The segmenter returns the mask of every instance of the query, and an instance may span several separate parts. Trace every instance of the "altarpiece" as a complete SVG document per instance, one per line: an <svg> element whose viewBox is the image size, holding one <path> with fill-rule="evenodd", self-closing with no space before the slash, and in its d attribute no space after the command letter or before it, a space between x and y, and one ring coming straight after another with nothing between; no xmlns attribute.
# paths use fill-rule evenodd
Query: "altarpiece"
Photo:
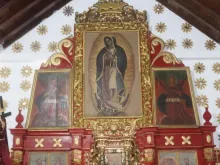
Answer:
<svg viewBox="0 0 220 165"><path fill-rule="evenodd" d="M139 11L121 0L117 1L101 0L87 11L75 14L74 37L69 37L59 42L59 52L52 55L35 74L34 82L26 128L10 129L13 136L13 154L12 159L14 164L25 165L43 164L48 165L59 164L124 165L146 164L151 165L180 164L189 163L199 165L205 165L214 162L213 156L213 133L215 129L209 121L211 117L207 108L204 117L206 121L204 126L200 126L195 102L190 71L186 66L171 53L164 51L165 44L163 40L152 34L148 26L146 11Z"/></svg>

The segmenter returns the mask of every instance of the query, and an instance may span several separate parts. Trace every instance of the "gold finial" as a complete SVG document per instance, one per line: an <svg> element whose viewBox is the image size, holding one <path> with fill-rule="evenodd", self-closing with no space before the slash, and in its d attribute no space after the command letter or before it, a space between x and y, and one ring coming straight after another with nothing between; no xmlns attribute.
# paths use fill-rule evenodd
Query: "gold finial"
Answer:
<svg viewBox="0 0 220 165"><path fill-rule="evenodd" d="M120 13L122 12L124 7L127 6L128 6L128 4L124 2L122 1L124 0L108 0L110 1L104 0L98 0L100 1L93 6L96 7L97 7L100 13L104 13L108 12L113 13Z"/></svg>

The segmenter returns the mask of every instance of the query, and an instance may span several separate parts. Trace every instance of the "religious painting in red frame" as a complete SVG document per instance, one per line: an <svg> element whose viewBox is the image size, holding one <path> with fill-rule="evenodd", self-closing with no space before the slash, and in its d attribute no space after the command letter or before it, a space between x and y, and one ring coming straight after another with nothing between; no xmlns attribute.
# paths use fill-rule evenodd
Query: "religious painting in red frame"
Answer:
<svg viewBox="0 0 220 165"><path fill-rule="evenodd" d="M71 69L61 69L59 70L36 70L34 80L31 97L28 116L27 121L27 128L34 129L53 129L66 128L70 126L71 122L71 90Z"/></svg>
<svg viewBox="0 0 220 165"><path fill-rule="evenodd" d="M190 73L190 69L187 67L180 67L176 68L172 67L173 68L152 68L152 73L153 95L154 117L154 123L159 126L166 127L188 127L186 126L192 127L196 127L199 125L198 112L196 106L191 77Z"/></svg>

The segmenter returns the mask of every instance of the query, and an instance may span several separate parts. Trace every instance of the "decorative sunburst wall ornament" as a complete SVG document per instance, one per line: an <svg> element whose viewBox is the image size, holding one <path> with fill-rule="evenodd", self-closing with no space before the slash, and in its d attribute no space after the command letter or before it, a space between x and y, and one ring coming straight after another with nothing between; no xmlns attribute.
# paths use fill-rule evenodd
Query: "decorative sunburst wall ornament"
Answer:
<svg viewBox="0 0 220 165"><path fill-rule="evenodd" d="M29 77L32 73L32 68L29 66L23 66L22 70L21 68L21 73L23 77Z"/></svg>
<svg viewBox="0 0 220 165"><path fill-rule="evenodd" d="M192 25L187 22L186 22L182 24L181 28L183 32L187 33L191 32L192 28Z"/></svg>
<svg viewBox="0 0 220 165"><path fill-rule="evenodd" d="M214 72L214 73L219 74L220 74L220 63L218 62L216 63L214 63L212 68Z"/></svg>
<svg viewBox="0 0 220 165"><path fill-rule="evenodd" d="M41 46L40 42L36 41L35 41L31 43L30 47L33 52L36 52L40 50Z"/></svg>
<svg viewBox="0 0 220 165"><path fill-rule="evenodd" d="M17 42L13 44L12 47L12 52L15 53L20 53L23 49L23 45L21 43Z"/></svg>
<svg viewBox="0 0 220 165"><path fill-rule="evenodd" d="M2 82L0 82L0 92L5 93L6 91L7 93L10 87L9 83L4 81Z"/></svg>
<svg viewBox="0 0 220 165"><path fill-rule="evenodd" d="M208 100L207 96L202 94L202 95L197 96L196 100L198 105L204 107L206 107L208 104Z"/></svg>
<svg viewBox="0 0 220 165"><path fill-rule="evenodd" d="M202 63L199 62L194 65L194 69L196 72L197 73L203 73L205 70L205 65Z"/></svg>
<svg viewBox="0 0 220 165"><path fill-rule="evenodd" d="M207 84L206 80L203 78L198 78L197 80L196 78L195 85L198 89L205 89L205 88Z"/></svg>
<svg viewBox="0 0 220 165"><path fill-rule="evenodd" d="M67 35L71 34L72 29L71 26L66 24L67 25L63 25L61 28L61 32L63 35Z"/></svg>
<svg viewBox="0 0 220 165"><path fill-rule="evenodd" d="M8 102L5 100L3 100L3 105L5 111L8 107Z"/></svg>
<svg viewBox="0 0 220 165"><path fill-rule="evenodd" d="M176 45L176 41L172 39L168 39L170 40L167 40L165 44L167 49L171 49L169 50L175 49Z"/></svg>
<svg viewBox="0 0 220 165"><path fill-rule="evenodd" d="M53 41L54 42L50 42L48 46L48 50L51 52L56 52L58 48L57 43Z"/></svg>
<svg viewBox="0 0 220 165"><path fill-rule="evenodd" d="M160 4L156 4L154 7L154 12L157 14L162 14L164 11L164 6Z"/></svg>
<svg viewBox="0 0 220 165"><path fill-rule="evenodd" d="M216 107L219 108L220 108L220 98L217 98L216 101Z"/></svg>
<svg viewBox="0 0 220 165"><path fill-rule="evenodd" d="M220 91L220 78L219 80L215 80L214 84L214 88L219 91Z"/></svg>
<svg viewBox="0 0 220 165"><path fill-rule="evenodd" d="M23 109L28 108L29 104L29 100L27 98L23 98L19 100L19 105L18 103L19 108Z"/></svg>
<svg viewBox="0 0 220 165"><path fill-rule="evenodd" d="M11 73L11 69L7 67L4 67L0 69L0 76L1 78L5 78L9 77Z"/></svg>
<svg viewBox="0 0 220 165"><path fill-rule="evenodd" d="M157 32L162 33L166 31L167 27L165 23L159 22L161 23L157 23L156 26L156 28Z"/></svg>
<svg viewBox="0 0 220 165"><path fill-rule="evenodd" d="M40 25L39 27L38 25L37 32L39 35L45 35L48 31L48 30L47 26L43 25Z"/></svg>
<svg viewBox="0 0 220 165"><path fill-rule="evenodd" d="M23 91L28 91L31 87L31 83L27 80L25 80L21 82L20 87Z"/></svg>
<svg viewBox="0 0 220 165"><path fill-rule="evenodd" d="M216 43L212 40L207 40L205 43L205 45L206 49L211 51L215 49L216 47Z"/></svg>
<svg viewBox="0 0 220 165"><path fill-rule="evenodd" d="M189 49L193 47L193 41L190 39L187 38L183 40L182 45L185 49Z"/></svg>
<svg viewBox="0 0 220 165"><path fill-rule="evenodd" d="M74 10L72 6L65 6L63 10L64 15L67 16L71 16L74 12Z"/></svg>

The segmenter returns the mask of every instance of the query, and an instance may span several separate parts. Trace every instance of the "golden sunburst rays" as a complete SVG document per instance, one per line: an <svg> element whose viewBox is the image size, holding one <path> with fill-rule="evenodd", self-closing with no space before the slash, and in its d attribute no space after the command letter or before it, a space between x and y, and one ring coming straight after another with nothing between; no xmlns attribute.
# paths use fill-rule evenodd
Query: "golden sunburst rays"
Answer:
<svg viewBox="0 0 220 165"><path fill-rule="evenodd" d="M53 42L55 41L51 42L50 42L48 46L48 50L51 52L56 52L58 48L57 42Z"/></svg>
<svg viewBox="0 0 220 165"><path fill-rule="evenodd" d="M195 80L195 86L199 89L205 89L206 85L207 85L207 81L203 78L199 78Z"/></svg>
<svg viewBox="0 0 220 165"><path fill-rule="evenodd" d="M166 31L167 29L167 27L165 23L161 22L159 23L157 23L155 29L156 27L157 32L162 33Z"/></svg>
<svg viewBox="0 0 220 165"><path fill-rule="evenodd" d="M35 41L31 43L30 48L33 52L36 52L40 50L41 46L40 42L36 41Z"/></svg>
<svg viewBox="0 0 220 165"><path fill-rule="evenodd" d="M218 91L220 91L220 79L216 80L215 80L214 84L214 88Z"/></svg>
<svg viewBox="0 0 220 165"><path fill-rule="evenodd" d="M194 69L196 72L197 73L203 73L205 70L205 65L202 63L199 62L194 65Z"/></svg>
<svg viewBox="0 0 220 165"><path fill-rule="evenodd" d="M165 42L166 48L171 50L175 49L176 45L176 41L172 39L170 39Z"/></svg>
<svg viewBox="0 0 220 165"><path fill-rule="evenodd" d="M220 108L220 98L217 98L216 101L216 107L219 108Z"/></svg>
<svg viewBox="0 0 220 165"><path fill-rule="evenodd" d="M216 43L212 40L206 40L205 45L206 49L212 51L216 48Z"/></svg>
<svg viewBox="0 0 220 165"><path fill-rule="evenodd" d="M0 70L0 76L1 78L5 78L9 77L11 73L11 69L7 67L2 67Z"/></svg>
<svg viewBox="0 0 220 165"><path fill-rule="evenodd" d="M45 35L48 31L48 30L47 26L43 25L40 25L39 27L38 25L37 32L39 35Z"/></svg>
<svg viewBox="0 0 220 165"><path fill-rule="evenodd" d="M10 88L10 84L8 82L2 81L4 82L0 82L0 92L4 93L8 92L8 91Z"/></svg>
<svg viewBox="0 0 220 165"><path fill-rule="evenodd" d="M212 67L213 72L217 74L220 74L220 63L218 62L216 63L214 63Z"/></svg>
<svg viewBox="0 0 220 165"><path fill-rule="evenodd" d="M29 100L27 98L23 98L19 100L19 105L18 103L19 108L23 109L28 108L29 104Z"/></svg>
<svg viewBox="0 0 220 165"><path fill-rule="evenodd" d="M187 22L186 22L182 24L181 28L183 32L188 33L192 31L192 25Z"/></svg>
<svg viewBox="0 0 220 165"><path fill-rule="evenodd" d="M186 49L191 49L193 46L193 41L190 39L187 38L182 41L182 46Z"/></svg>
<svg viewBox="0 0 220 165"><path fill-rule="evenodd" d="M20 53L23 49L23 45L19 42L17 42L13 44L12 47L12 52L15 53Z"/></svg>
<svg viewBox="0 0 220 165"><path fill-rule="evenodd" d="M29 77L32 73L32 68L29 66L23 66L23 68L21 70L21 75L24 77Z"/></svg>
<svg viewBox="0 0 220 165"><path fill-rule="evenodd" d="M156 14L162 14L164 11L164 6L160 4L156 4L153 9Z"/></svg>
<svg viewBox="0 0 220 165"><path fill-rule="evenodd" d="M196 101L199 106L206 107L208 104L208 99L206 95L200 94L202 95L200 95L196 97Z"/></svg>
<svg viewBox="0 0 220 165"><path fill-rule="evenodd" d="M63 12L65 16L71 16L74 12L74 10L72 6L66 6L63 8Z"/></svg>
<svg viewBox="0 0 220 165"><path fill-rule="evenodd" d="M23 80L20 85L20 88L24 91L26 92L27 91L31 88L31 83L27 80Z"/></svg>
<svg viewBox="0 0 220 165"><path fill-rule="evenodd" d="M61 28L61 33L64 35L70 35L72 31L72 30L71 26L66 24L65 26L64 24Z"/></svg>

